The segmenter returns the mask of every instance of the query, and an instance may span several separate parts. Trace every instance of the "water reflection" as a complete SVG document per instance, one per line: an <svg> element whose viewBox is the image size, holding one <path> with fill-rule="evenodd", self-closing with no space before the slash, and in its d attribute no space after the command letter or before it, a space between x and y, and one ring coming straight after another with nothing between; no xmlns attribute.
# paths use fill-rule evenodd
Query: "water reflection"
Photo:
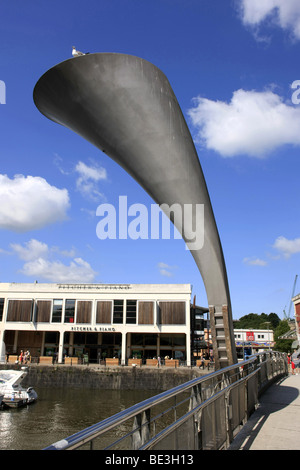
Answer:
<svg viewBox="0 0 300 470"><path fill-rule="evenodd" d="M158 393L150 390L144 391L136 390L132 391L81 389L72 388L64 389L36 389L39 398L37 402L24 408L4 410L0 411L0 450L37 450L42 449L59 440L69 436L114 414L136 403Z"/></svg>

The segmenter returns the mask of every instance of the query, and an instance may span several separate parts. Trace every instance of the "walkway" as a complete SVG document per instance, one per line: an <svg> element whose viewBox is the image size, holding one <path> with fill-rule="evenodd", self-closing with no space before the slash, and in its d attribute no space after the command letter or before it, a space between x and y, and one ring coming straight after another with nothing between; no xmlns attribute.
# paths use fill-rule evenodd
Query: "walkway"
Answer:
<svg viewBox="0 0 300 470"><path fill-rule="evenodd" d="M253 413L248 421L231 445L229 450L300 450L300 375L290 375L280 383L272 385L260 398L260 403L258 409Z"/></svg>

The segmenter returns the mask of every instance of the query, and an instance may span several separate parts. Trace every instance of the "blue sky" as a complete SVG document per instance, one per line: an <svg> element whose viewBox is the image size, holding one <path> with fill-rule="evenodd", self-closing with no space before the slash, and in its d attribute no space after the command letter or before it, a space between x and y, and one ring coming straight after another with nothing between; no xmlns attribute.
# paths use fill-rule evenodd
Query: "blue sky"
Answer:
<svg viewBox="0 0 300 470"><path fill-rule="evenodd" d="M291 88L293 82L300 79L300 8L298 0L90 0L85 2L52 0L0 2L0 282L88 282L119 283L191 283L198 305L208 305L203 282L192 257L181 240L99 240L96 235L96 208L103 203L118 204L119 195L127 195L128 204L141 203L150 208L151 200L141 187L107 156L77 135L43 117L33 103L32 94L36 82L50 67L71 57L72 45L85 52L119 52L142 57L159 67L168 77L191 131L208 186L225 256L234 318L250 313L275 312L283 318L283 308L288 310L294 279L299 270L300 250L299 205L300 143L300 106L295 100L297 89Z"/></svg>

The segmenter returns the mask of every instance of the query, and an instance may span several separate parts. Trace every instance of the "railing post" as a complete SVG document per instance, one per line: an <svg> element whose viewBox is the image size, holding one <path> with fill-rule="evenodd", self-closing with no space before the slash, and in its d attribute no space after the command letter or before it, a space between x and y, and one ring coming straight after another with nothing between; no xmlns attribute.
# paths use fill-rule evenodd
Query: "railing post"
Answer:
<svg viewBox="0 0 300 470"><path fill-rule="evenodd" d="M192 387L190 399L189 410L196 408L196 406L200 404L202 400L201 389L201 384L198 384L193 387Z"/></svg>
<svg viewBox="0 0 300 470"><path fill-rule="evenodd" d="M233 439L232 425L231 424L233 411L232 413L232 404L230 404L230 392L225 395L226 411L226 444L228 448Z"/></svg>
<svg viewBox="0 0 300 470"><path fill-rule="evenodd" d="M150 439L150 409L148 409L135 416L133 424L133 428L134 432L132 435L132 450L137 450Z"/></svg>

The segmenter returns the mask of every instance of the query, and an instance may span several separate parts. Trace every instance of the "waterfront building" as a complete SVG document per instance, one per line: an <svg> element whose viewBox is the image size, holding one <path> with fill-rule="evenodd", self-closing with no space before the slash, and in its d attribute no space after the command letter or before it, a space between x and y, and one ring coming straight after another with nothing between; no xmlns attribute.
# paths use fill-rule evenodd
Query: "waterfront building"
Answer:
<svg viewBox="0 0 300 470"><path fill-rule="evenodd" d="M298 294L292 298L293 304L294 302L294 307L295 323L296 329L297 343L295 342L296 343L292 346L296 349L297 348L299 348L300 342L300 294Z"/></svg>
<svg viewBox="0 0 300 470"><path fill-rule="evenodd" d="M30 350L31 357L54 356L58 363L62 363L65 357L87 357L89 362L97 363L106 358L119 358L120 364L126 365L128 358L134 357L146 359L160 356L183 360L187 365L191 365L191 326L190 322L191 300L191 284L52 284L36 283L0 283L0 346L4 342L7 354L19 354L21 350Z"/></svg>
<svg viewBox="0 0 300 470"><path fill-rule="evenodd" d="M264 350L272 349L274 346L274 334L272 329L234 329L234 333L235 341L237 352L237 356L239 359L243 358L248 355L254 354L260 352Z"/></svg>
<svg viewBox="0 0 300 470"><path fill-rule="evenodd" d="M19 355L21 350L29 350L34 361L46 356L54 358L56 362L63 363L66 357L75 358L91 363L99 363L109 358L117 358L120 365L127 365L129 358L147 360L156 357L178 359L188 366L195 364L202 354L212 350L212 341L209 323L209 309L195 305L195 297L191 303L192 288L190 284L72 284L36 283L0 283L0 350L3 343L8 355ZM240 330L234 329L234 333L238 357L273 347L273 330ZM298 304L300 309L300 295Z"/></svg>

